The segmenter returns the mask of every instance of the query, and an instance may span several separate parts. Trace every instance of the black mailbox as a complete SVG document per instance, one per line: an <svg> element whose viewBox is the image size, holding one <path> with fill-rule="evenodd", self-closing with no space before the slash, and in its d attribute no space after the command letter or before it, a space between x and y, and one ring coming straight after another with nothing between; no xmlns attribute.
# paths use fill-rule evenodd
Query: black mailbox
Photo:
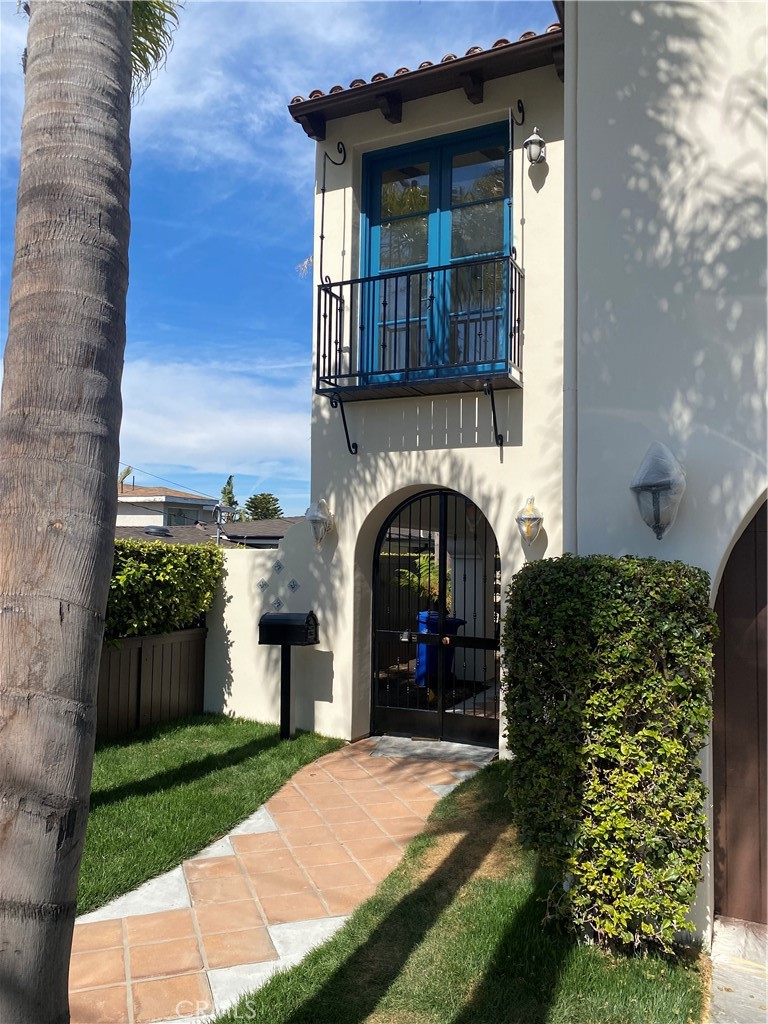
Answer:
<svg viewBox="0 0 768 1024"><path fill-rule="evenodd" d="M259 645L279 645L281 649L280 739L292 738L294 734L292 711L290 676L291 672L291 647L315 645L319 643L317 618L313 611L305 613L276 612L263 614L259 621Z"/></svg>
<svg viewBox="0 0 768 1024"><path fill-rule="evenodd" d="M318 619L312 610L307 613L287 613L275 612L262 615L259 622L259 644L287 646L305 646L314 645L319 642L318 633Z"/></svg>

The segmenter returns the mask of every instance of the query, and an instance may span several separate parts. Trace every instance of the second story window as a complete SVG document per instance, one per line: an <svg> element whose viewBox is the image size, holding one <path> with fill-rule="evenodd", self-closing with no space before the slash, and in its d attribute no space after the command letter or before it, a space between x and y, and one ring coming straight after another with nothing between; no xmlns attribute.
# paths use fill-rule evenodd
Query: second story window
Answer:
<svg viewBox="0 0 768 1024"><path fill-rule="evenodd" d="M465 374L471 366L479 373L495 370L504 357L506 324L506 266L503 258L509 247L507 204L509 189L506 155L507 127L501 124L369 155L364 162L364 207L361 275L371 281L361 299L368 325L360 366L382 382L399 376Z"/></svg>

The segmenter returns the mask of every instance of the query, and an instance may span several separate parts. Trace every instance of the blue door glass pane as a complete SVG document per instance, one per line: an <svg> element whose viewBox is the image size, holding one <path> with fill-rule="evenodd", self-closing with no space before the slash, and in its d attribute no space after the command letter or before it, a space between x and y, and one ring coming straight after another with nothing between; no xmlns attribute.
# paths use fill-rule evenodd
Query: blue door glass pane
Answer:
<svg viewBox="0 0 768 1024"><path fill-rule="evenodd" d="M505 191L505 153L501 146L461 153L452 156L451 199L454 206L465 203L504 197Z"/></svg>
<svg viewBox="0 0 768 1024"><path fill-rule="evenodd" d="M501 252L503 247L504 225L504 208L501 202L475 204L453 210L451 221L451 258L454 259Z"/></svg>
<svg viewBox="0 0 768 1024"><path fill-rule="evenodd" d="M504 125L404 148L370 161L366 177L368 210L367 262L361 273L374 279L363 286L367 329L360 339L361 364L372 382L393 382L413 378L503 371L506 365L508 268L502 258L506 247L508 181Z"/></svg>

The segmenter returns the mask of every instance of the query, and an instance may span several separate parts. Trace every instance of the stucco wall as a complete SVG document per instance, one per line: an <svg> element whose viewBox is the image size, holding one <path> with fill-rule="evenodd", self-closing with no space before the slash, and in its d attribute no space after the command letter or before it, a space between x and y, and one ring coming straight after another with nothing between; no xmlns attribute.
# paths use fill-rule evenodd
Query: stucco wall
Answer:
<svg viewBox="0 0 768 1024"><path fill-rule="evenodd" d="M158 504L156 508L135 506L120 501L118 505L118 511L116 521L116 526L130 526L134 527L152 525L163 525L164 519L164 511L163 506Z"/></svg>
<svg viewBox="0 0 768 1024"><path fill-rule="evenodd" d="M575 118L568 130L575 156L575 203L568 229L575 234L576 260L569 266L568 287L575 296L566 344L578 344L575 472L578 478L576 535L579 551L633 552L683 560L704 567L717 583L726 554L766 486L765 337L765 113L751 90L765 93L765 10L763 4L580 3L569 10L569 100L575 100ZM660 543L640 520L628 484L652 440L666 442L686 469L687 488L675 526Z"/></svg>
<svg viewBox="0 0 768 1024"><path fill-rule="evenodd" d="M347 403L346 409L351 437L360 447L356 458L347 453L339 411L329 408L328 398L314 396L312 435L312 498L325 497L337 517L337 545L328 562L329 586L323 605L332 650L335 697L350 736L366 735L370 726L371 577L375 538L386 515L405 496L430 487L451 487L473 500L487 517L499 541L504 585L525 559L513 517L532 493L545 516L545 530L530 557L561 552L561 521L563 218L563 88L552 67L485 84L485 103L474 106L461 91L404 104L402 125L390 125L378 111L328 123L328 141L318 147L316 217L319 225L323 151L337 158L337 142L343 142L349 155L343 167L328 166L323 273L338 281L359 275L361 154L407 142L507 120L508 108L522 98L526 109L526 125L515 129L514 180L514 241L526 274L523 365L524 389L496 392L499 427L505 438L502 452L493 441L490 400L481 393ZM522 143L537 124L548 143L548 165L532 169L522 158ZM315 265L319 272L319 246L315 247Z"/></svg>
<svg viewBox="0 0 768 1024"><path fill-rule="evenodd" d="M320 643L316 646L292 649L292 678L294 682L296 726L335 736L348 736L348 725L334 697L333 655L328 643L334 624L328 620L330 571L335 546L333 534L329 535L321 551L316 549L309 525L303 521L293 525L277 549L229 549L225 551L225 572L222 586L207 617L208 633L206 649L205 709L277 724L280 716L280 647L258 645L260 615L271 611L302 612L313 610L318 614ZM273 607L276 599L282 602L280 610ZM299 585L292 590L291 580Z"/></svg>
<svg viewBox="0 0 768 1024"><path fill-rule="evenodd" d="M766 488L765 104L766 28L764 5L745 3L581 3L568 6L566 128L569 140L567 201L565 485L565 544L581 552L636 553L697 564L711 573L713 599L727 556ZM660 543L641 521L628 485L649 443L666 442L687 471L687 489L675 524ZM711 860L708 855L694 917L702 937L709 938L712 902ZM711 760L708 748L702 755L703 777L711 783Z"/></svg>

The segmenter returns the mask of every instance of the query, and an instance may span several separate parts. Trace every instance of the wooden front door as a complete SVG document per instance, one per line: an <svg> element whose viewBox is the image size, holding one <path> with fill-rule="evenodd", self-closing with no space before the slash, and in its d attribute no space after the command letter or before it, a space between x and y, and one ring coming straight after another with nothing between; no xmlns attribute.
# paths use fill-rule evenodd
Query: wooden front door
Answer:
<svg viewBox="0 0 768 1024"><path fill-rule="evenodd" d="M766 794L766 506L764 502L740 538L727 561L715 604L721 632L716 649L713 738L713 759L715 910L718 915L767 924L768 920L768 874Z"/></svg>

